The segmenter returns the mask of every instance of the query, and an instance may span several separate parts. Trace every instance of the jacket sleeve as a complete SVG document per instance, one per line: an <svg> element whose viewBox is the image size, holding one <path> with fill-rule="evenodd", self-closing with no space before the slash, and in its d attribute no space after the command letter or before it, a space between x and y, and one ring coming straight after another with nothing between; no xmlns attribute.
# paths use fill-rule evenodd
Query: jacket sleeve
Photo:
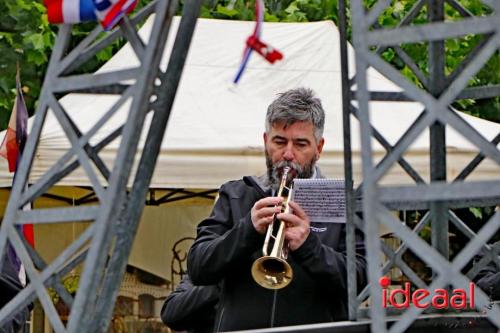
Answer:
<svg viewBox="0 0 500 333"><path fill-rule="evenodd" d="M194 286L187 275L180 283L176 289L168 296L163 305L161 312L161 318L164 323L171 328L178 331L189 330L204 323L211 328L215 319L215 307L219 298L219 291L217 285L203 286Z"/></svg>
<svg viewBox="0 0 500 333"><path fill-rule="evenodd" d="M497 266L493 261L491 261L480 270L474 279L474 281L478 287L480 287L492 300L496 301L500 300L500 271ZM477 265L480 260L485 256L484 249L479 254L474 257L474 265ZM500 247L500 242L495 242L497 243L492 244L492 248L497 251Z"/></svg>
<svg viewBox="0 0 500 333"><path fill-rule="evenodd" d="M23 285L21 284L17 275L17 271L7 256L4 256L2 270L0 273L0 308L2 308L23 289ZM30 304L17 310L16 313L9 317L0 327L0 333L18 332L21 327L23 327L29 316L32 306L31 302Z"/></svg>
<svg viewBox="0 0 500 333"><path fill-rule="evenodd" d="M311 232L306 240L301 247L292 253L295 259L308 273L317 278L317 281L323 285L324 289L336 294L339 292L343 293L347 293L347 258L345 238L345 226L343 226L341 236L339 237L340 243L336 250L331 246L322 243L316 234ZM361 233L356 233L356 261L357 283L358 291L365 286L367 282L366 273L366 263L364 245Z"/></svg>
<svg viewBox="0 0 500 333"><path fill-rule="evenodd" d="M28 307L25 307L15 314L9 319L1 326L0 327L0 333L13 333L20 332L21 328L25 326L26 321L29 319L30 311Z"/></svg>
<svg viewBox="0 0 500 333"><path fill-rule="evenodd" d="M191 279L195 285L201 285L216 284L223 278L230 267L239 261L239 259L247 257L253 253L262 243L263 236L258 233L254 228L251 221L250 211L241 213L241 217L239 221L233 221L233 216L240 216L239 214L233 214L231 207L231 199L227 192L227 183L220 188L219 197L210 216L199 224L197 230L197 237L189 252L188 259L188 271Z"/></svg>
<svg viewBox="0 0 500 333"><path fill-rule="evenodd" d="M485 292L490 296L492 300L496 301L500 300L500 271L489 270L483 272L482 277L477 280L477 285Z"/></svg>

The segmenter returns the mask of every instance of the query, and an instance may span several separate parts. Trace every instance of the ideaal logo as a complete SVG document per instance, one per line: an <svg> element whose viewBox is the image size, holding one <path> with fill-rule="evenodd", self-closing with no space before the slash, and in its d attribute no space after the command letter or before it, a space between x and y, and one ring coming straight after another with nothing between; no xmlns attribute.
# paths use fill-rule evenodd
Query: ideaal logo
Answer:
<svg viewBox="0 0 500 333"><path fill-rule="evenodd" d="M409 308L411 302L417 308L425 309L431 307L431 306L436 309L446 309L450 307L454 309L459 309L474 308L474 291L475 285L471 281L469 284L469 290L459 289L455 289L450 293L445 289L436 289L432 295L430 301L424 301L431 293L425 289L417 289L410 293L410 283L406 282L403 289L398 288L389 291L390 279L387 277L383 277L378 281L382 287L382 304L383 308L387 308L388 304L397 309ZM398 302L398 295L400 295L405 299L402 302ZM467 297L467 291L468 293L469 297ZM466 302L468 298L469 303Z"/></svg>

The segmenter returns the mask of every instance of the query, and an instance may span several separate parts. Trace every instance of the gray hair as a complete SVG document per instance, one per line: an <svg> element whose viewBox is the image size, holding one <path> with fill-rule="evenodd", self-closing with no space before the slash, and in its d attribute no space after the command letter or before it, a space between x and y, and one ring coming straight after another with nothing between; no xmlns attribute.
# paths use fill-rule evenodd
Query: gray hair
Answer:
<svg viewBox="0 0 500 333"><path fill-rule="evenodd" d="M325 119L325 114L320 99L316 97L313 91L308 88L296 88L280 94L278 96L269 106L267 110L265 127L268 134L271 128L275 123L285 122L285 127L299 121L310 121L314 127L314 135L317 142L322 138L323 134Z"/></svg>

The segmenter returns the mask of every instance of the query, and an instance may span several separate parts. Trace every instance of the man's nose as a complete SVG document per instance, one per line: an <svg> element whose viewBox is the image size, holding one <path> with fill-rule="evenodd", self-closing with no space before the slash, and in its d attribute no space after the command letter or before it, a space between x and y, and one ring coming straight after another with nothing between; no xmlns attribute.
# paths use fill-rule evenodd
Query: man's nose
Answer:
<svg viewBox="0 0 500 333"><path fill-rule="evenodd" d="M283 153L283 156L284 160L289 161L293 161L294 159L293 147L292 144L288 144L285 149Z"/></svg>

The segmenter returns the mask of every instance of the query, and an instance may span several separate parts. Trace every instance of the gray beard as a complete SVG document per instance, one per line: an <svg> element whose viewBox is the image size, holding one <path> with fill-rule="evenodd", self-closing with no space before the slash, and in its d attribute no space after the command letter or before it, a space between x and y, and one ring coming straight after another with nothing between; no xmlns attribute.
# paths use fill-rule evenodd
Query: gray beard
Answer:
<svg viewBox="0 0 500 333"><path fill-rule="evenodd" d="M291 168L297 176L296 178L310 178L313 174L314 167L316 162L315 156L309 163L306 163L303 167L297 163L288 161L280 161L273 164L271 159L266 150L266 160L268 184L274 191L277 191L280 185L283 168L287 166Z"/></svg>

